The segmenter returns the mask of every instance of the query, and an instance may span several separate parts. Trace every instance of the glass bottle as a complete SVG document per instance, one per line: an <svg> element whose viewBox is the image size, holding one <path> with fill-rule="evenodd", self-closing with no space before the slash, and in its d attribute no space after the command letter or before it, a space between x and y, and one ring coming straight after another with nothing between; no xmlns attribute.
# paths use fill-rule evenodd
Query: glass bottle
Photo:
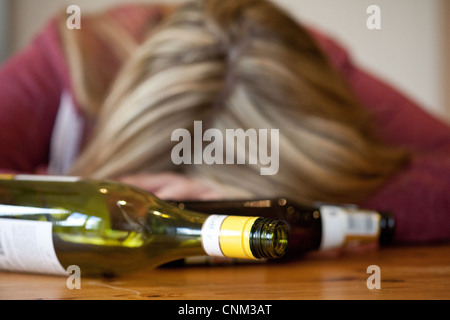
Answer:
<svg viewBox="0 0 450 320"><path fill-rule="evenodd" d="M267 218L282 220L288 225L289 233L289 246L284 257L298 257L309 251L339 248L351 245L355 246L366 243L377 243L384 247L392 243L395 229L395 219L391 213L379 211L362 209L354 205L344 205L318 204L312 207L303 206L284 198L276 198L272 199L246 200L202 201L169 201L180 208L215 214L221 214L225 211L229 214L256 215Z"/></svg>
<svg viewBox="0 0 450 320"><path fill-rule="evenodd" d="M156 266L185 257L203 255L215 255L243 259L268 259L281 257L286 252L288 236L286 224L276 220L251 216L210 215L181 209L161 200L149 193L134 187L114 181L101 181L72 177L21 175L2 175L0 179L0 269L39 273L66 274L68 266L79 266L82 275L118 275Z"/></svg>

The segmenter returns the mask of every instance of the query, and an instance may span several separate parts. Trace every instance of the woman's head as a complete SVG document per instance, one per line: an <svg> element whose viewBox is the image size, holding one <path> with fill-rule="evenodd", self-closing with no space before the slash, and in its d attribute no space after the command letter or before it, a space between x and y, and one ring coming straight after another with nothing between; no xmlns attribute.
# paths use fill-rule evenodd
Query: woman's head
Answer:
<svg viewBox="0 0 450 320"><path fill-rule="evenodd" d="M377 142L371 133L369 114L358 103L345 83L334 70L307 30L270 2L261 0L198 0L189 2L174 10L131 54L108 91L104 91L101 103L93 103L96 120L93 135L70 173L102 178L115 177L136 172L179 171L199 177L225 189L232 196L287 196L305 204L315 201L354 202L360 201L376 190L398 167L404 158L403 153L386 147ZM193 133L194 121L202 121L203 129L214 128L223 132L227 129L279 129L279 171L272 176L262 176L258 166L248 164L222 165L205 164L177 166L172 162L171 153L175 143L170 140L173 130L183 128Z"/></svg>

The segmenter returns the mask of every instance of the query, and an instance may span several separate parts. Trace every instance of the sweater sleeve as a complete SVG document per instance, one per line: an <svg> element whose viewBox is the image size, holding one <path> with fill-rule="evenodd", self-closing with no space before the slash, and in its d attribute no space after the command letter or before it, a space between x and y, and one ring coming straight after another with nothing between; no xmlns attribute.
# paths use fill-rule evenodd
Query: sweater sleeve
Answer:
<svg viewBox="0 0 450 320"><path fill-rule="evenodd" d="M392 145L402 147L410 151L412 158L410 164L391 178L371 197L360 205L364 207L392 212L396 219L396 231L395 240L399 243L424 243L450 240L450 127L444 122L428 113L420 106L399 91L362 69L355 66L344 49L334 42L324 37L319 35L318 42L329 56L332 63L345 78L361 103L373 113L376 132L381 139Z"/></svg>
<svg viewBox="0 0 450 320"><path fill-rule="evenodd" d="M400 146L417 153L439 152L450 153L450 128L448 124L429 113L421 106L398 90L365 70L355 65L347 51L336 42L315 31L312 31L319 45L327 55L331 63L347 81L360 103L371 111L374 117L376 133L381 139L395 146Z"/></svg>
<svg viewBox="0 0 450 320"><path fill-rule="evenodd" d="M397 220L396 241L405 243L446 241L450 240L450 127L441 120L426 112L423 108L401 93L368 73L349 64L346 68L346 74L354 91L365 106L371 109L377 122L378 134L384 141L411 150L411 163L405 168L394 176L363 205L392 212Z"/></svg>
<svg viewBox="0 0 450 320"><path fill-rule="evenodd" d="M39 34L35 38L30 45L2 65L0 71L0 170L4 172L34 172L39 166L47 164L52 130L58 108L64 80L63 62L55 21L53 21Z"/></svg>
<svg viewBox="0 0 450 320"><path fill-rule="evenodd" d="M396 220L395 242L400 243L429 243L450 240L450 155L430 154L413 155L410 165L393 177L371 197L362 204L364 207L387 211L393 213Z"/></svg>

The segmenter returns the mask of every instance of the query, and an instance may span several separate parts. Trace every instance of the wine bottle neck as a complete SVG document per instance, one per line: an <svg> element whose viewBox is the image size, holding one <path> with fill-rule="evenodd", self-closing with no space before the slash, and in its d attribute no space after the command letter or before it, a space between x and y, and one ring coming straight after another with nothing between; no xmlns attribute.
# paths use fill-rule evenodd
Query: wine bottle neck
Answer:
<svg viewBox="0 0 450 320"><path fill-rule="evenodd" d="M233 216L217 215L211 215L205 222L202 228L202 244L205 251L208 255L235 258L251 259L274 258L278 258L285 254L287 246L288 233L286 224L282 222L256 217Z"/></svg>
<svg viewBox="0 0 450 320"><path fill-rule="evenodd" d="M288 240L288 231L286 224L278 220L274 220L265 218L258 218L253 225L250 236L250 247L253 254L257 259L274 259L283 256L286 252Z"/></svg>

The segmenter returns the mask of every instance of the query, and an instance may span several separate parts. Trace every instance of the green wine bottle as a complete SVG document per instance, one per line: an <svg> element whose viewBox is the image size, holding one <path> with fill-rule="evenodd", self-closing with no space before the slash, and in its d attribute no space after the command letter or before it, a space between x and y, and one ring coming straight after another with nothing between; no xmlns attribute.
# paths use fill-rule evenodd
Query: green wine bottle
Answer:
<svg viewBox="0 0 450 320"><path fill-rule="evenodd" d="M28 175L2 175L0 179L0 269L23 272L44 273L67 275L66 268L73 265L78 266L82 275L98 275L113 276L153 267L175 260L191 256L207 255L249 259L270 259L282 257L287 248L288 234L286 223L280 221L252 216L209 215L180 209L140 189L114 181L102 181L73 177L38 176Z"/></svg>

